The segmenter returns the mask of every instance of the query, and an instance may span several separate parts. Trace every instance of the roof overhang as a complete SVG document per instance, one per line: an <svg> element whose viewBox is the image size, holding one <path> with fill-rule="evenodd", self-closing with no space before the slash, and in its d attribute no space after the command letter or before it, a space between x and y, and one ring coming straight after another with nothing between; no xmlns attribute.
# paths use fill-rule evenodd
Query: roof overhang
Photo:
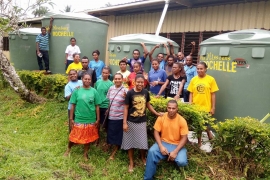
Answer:
<svg viewBox="0 0 270 180"><path fill-rule="evenodd" d="M164 8L165 0L143 0L145 1L140 1L122 4L121 4L114 6L107 7L95 9L93 9L82 11L90 15L97 16L97 17L101 16L118 15L137 14L146 13L158 12L162 12L163 8ZM190 8L204 7L228 4L242 3L264 1L262 0L170 0L168 11Z"/></svg>

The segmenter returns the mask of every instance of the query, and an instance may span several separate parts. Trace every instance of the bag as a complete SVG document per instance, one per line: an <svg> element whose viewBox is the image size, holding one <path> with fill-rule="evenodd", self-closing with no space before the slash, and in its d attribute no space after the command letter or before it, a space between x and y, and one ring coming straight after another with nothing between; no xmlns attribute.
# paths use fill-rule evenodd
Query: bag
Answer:
<svg viewBox="0 0 270 180"><path fill-rule="evenodd" d="M110 108L112 104L113 101L118 94L121 90L123 87L123 85L118 92L116 94L112 100L106 112L105 113L105 117L103 122L102 127L103 128L107 131L108 124L109 114Z"/></svg>

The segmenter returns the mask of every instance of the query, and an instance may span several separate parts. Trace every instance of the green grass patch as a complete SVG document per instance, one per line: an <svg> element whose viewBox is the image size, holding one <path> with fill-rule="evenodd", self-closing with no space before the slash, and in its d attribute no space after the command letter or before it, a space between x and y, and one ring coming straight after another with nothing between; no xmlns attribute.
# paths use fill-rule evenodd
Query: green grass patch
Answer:
<svg viewBox="0 0 270 180"><path fill-rule="evenodd" d="M72 151L69 157L63 157L68 141L67 112L67 102L63 103L48 100L45 104L38 105L26 103L21 100L12 90L6 89L1 91L0 102L2 102L0 108L0 135L1 139L0 144L0 179L18 180L23 179L94 179L114 180L121 179L132 180L143 179L144 167L139 158L138 152L135 153L136 162L134 172L131 174L127 172L128 168L128 161L127 152L123 151L118 152L114 161L108 161L109 153L102 150L102 148L91 146L88 162L84 162L82 157L83 151L83 146L75 146ZM241 174L238 170L224 171L216 161L214 155L203 153L199 149L192 146L188 146L189 166L179 169L174 163L163 161L159 164L156 176L157 179L189 180L202 179L206 180L211 179L241 179ZM150 140L150 146L154 140Z"/></svg>

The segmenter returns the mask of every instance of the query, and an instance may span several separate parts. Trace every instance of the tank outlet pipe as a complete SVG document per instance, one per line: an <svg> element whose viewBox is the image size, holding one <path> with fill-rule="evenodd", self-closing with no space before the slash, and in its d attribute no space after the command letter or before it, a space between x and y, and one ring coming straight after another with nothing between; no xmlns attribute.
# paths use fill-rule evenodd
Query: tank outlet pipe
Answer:
<svg viewBox="0 0 270 180"><path fill-rule="evenodd" d="M161 17L158 25L156 31L155 35L158 36L160 32L162 25L166 15L170 0L165 0L165 4Z"/></svg>

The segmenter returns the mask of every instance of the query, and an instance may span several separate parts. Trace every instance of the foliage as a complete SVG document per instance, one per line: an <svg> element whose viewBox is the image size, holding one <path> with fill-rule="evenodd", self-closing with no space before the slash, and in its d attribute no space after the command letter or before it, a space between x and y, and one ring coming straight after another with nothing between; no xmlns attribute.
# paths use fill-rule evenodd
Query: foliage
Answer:
<svg viewBox="0 0 270 180"><path fill-rule="evenodd" d="M196 133L200 133L206 129L206 124L213 125L215 119L210 116L209 113L200 110L197 106L186 103L179 102L178 105L178 110L179 114L183 116L186 120L189 126L189 129L194 131ZM158 112L166 112L167 103L170 99L158 98L152 97L150 102L154 109ZM152 129L157 118L156 116L151 113L152 112L147 111L148 120L148 124L147 124L149 129L152 130Z"/></svg>
<svg viewBox="0 0 270 180"><path fill-rule="evenodd" d="M249 117L242 118L240 117L236 117L233 119L228 119L224 122L220 122L216 125L214 127L216 131L216 138L213 140L215 152L220 155L220 161L224 163L224 167L231 168L238 168L250 179L254 179L258 177L264 178L270 175L270 124L261 123L256 119Z"/></svg>
<svg viewBox="0 0 270 180"><path fill-rule="evenodd" d="M44 6L41 6L37 8L38 9L33 10L32 14L36 17L40 17L44 15L49 12L49 8Z"/></svg>
<svg viewBox="0 0 270 180"><path fill-rule="evenodd" d="M21 79L28 89L34 91L39 94L43 94L45 97L50 98L56 98L59 100L63 100L63 94L64 88L67 83L67 77L63 75L59 74L50 75L46 75L45 76L44 71L37 72L24 70L25 71L19 71L18 73Z"/></svg>
<svg viewBox="0 0 270 180"><path fill-rule="evenodd" d="M68 12L73 12L75 10L73 9L72 11L72 6L70 5L66 5L64 9L65 10L61 10L59 11L63 13Z"/></svg>

